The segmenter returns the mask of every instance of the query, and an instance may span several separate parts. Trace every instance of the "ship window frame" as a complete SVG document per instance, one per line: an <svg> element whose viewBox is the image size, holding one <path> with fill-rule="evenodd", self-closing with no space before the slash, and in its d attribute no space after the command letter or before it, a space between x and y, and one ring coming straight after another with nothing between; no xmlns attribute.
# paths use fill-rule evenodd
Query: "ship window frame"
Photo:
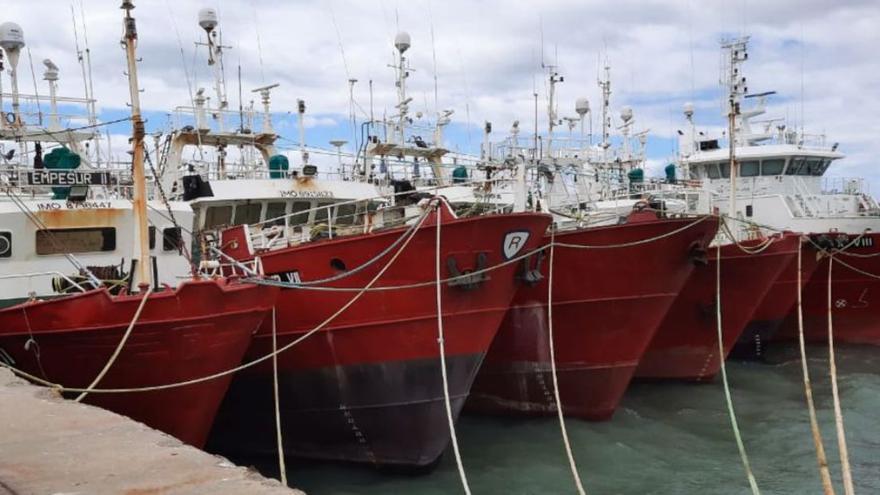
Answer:
<svg viewBox="0 0 880 495"><path fill-rule="evenodd" d="M263 202L249 201L235 204L235 206L232 218L232 225L250 225L259 223L262 211L263 211ZM244 218L240 218L240 212L241 211L247 211L241 214Z"/></svg>
<svg viewBox="0 0 880 495"><path fill-rule="evenodd" d="M178 226L174 226L170 227L167 227L162 230L162 252L168 252L175 251L182 252L184 244L182 228Z"/></svg>
<svg viewBox="0 0 880 495"><path fill-rule="evenodd" d="M289 217L289 226L294 227L309 224L313 213L314 201L295 200L290 202ZM302 205L306 205L306 209L297 209L297 205Z"/></svg>
<svg viewBox="0 0 880 495"><path fill-rule="evenodd" d="M724 162L719 162L719 167L721 178L728 179L730 178L730 163L726 161Z"/></svg>
<svg viewBox="0 0 880 495"><path fill-rule="evenodd" d="M357 216L360 211L359 203L346 203L337 204L333 209L334 211L333 219L334 217L334 225L347 226L355 225Z"/></svg>
<svg viewBox="0 0 880 495"><path fill-rule="evenodd" d="M90 227L51 229L39 229L35 231L35 253L40 256L62 255L80 253L111 252L116 250L117 244L116 227ZM57 239L59 235L79 233L86 234L95 232L100 232L101 238L101 246L96 249L71 246L69 242Z"/></svg>
<svg viewBox="0 0 880 495"><path fill-rule="evenodd" d="M760 175L760 160L747 160L738 163L738 175L741 177L755 177ZM747 165L750 169L748 174L745 174Z"/></svg>
<svg viewBox="0 0 880 495"><path fill-rule="evenodd" d="M6 247L5 251L0 251L0 259L7 259L12 258L14 245L13 244L13 231L4 230L0 232L0 242L5 242L7 247Z"/></svg>
<svg viewBox="0 0 880 495"><path fill-rule="evenodd" d="M829 159L824 159L817 174L814 175L819 176L823 176L829 167L833 160Z"/></svg>
<svg viewBox="0 0 880 495"><path fill-rule="evenodd" d="M311 223L316 224L319 222L326 222L331 221L335 224L335 206L338 202L333 200L327 201L323 201L319 200L314 202L311 218Z"/></svg>
<svg viewBox="0 0 880 495"><path fill-rule="evenodd" d="M156 227L153 225L149 225L148 228L149 250L151 250L155 249L156 243Z"/></svg>
<svg viewBox="0 0 880 495"><path fill-rule="evenodd" d="M233 205L229 204L218 205L208 206L205 211L204 229L212 229L218 227L231 225L230 224L233 212ZM220 214L215 213L222 210L227 210L225 217L225 221L217 221L222 218ZM217 216L217 219L212 217Z"/></svg>
<svg viewBox="0 0 880 495"><path fill-rule="evenodd" d="M822 170L823 159L819 157L810 157L805 160L805 167L802 167L801 174L798 175L811 176L820 176L814 172Z"/></svg>
<svg viewBox="0 0 880 495"><path fill-rule="evenodd" d="M718 163L708 163L705 167L708 179L720 179L721 177L718 165Z"/></svg>
<svg viewBox="0 0 880 495"><path fill-rule="evenodd" d="M262 221L264 222L264 226L286 226L288 216L290 202L286 201L266 201L263 212ZM280 215L279 213L273 211L270 216L270 208L274 205L278 205L282 206Z"/></svg>
<svg viewBox="0 0 880 495"><path fill-rule="evenodd" d="M785 171L785 175L793 176L800 175L799 172L806 160L806 157L802 156L796 156L790 158L788 165Z"/></svg>
<svg viewBox="0 0 880 495"><path fill-rule="evenodd" d="M766 159L761 161L761 176L779 176L784 174L785 168L787 162L785 158L774 158L770 159ZM764 169L769 162L773 162L777 163L781 162L781 166L779 168L778 173L769 173Z"/></svg>

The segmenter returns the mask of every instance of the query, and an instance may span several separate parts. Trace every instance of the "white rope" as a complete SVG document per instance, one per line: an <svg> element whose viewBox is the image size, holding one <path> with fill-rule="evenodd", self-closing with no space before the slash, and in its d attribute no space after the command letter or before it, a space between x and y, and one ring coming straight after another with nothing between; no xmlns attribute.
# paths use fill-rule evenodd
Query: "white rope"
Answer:
<svg viewBox="0 0 880 495"><path fill-rule="evenodd" d="M818 423L812 392L811 383L806 357L802 305L802 243L799 240L797 258L797 304L798 330L802 372L805 390L805 395L810 419L810 423L823 489L824 495L835 495L835 493L831 479L823 441Z"/></svg>
<svg viewBox="0 0 880 495"><path fill-rule="evenodd" d="M829 256L828 277L827 306L829 358L829 368L831 381L835 421L838 444L845 495L854 495L854 488L850 466L848 450L846 442L844 424L841 408L838 387L833 337L832 296L832 268L835 260L833 255Z"/></svg>
<svg viewBox="0 0 880 495"><path fill-rule="evenodd" d="M284 486L288 486L285 462L285 455L284 451L280 408L277 351L277 327L276 310L273 306L272 313L272 355L273 377L274 410L275 416L276 438L279 468L281 481Z"/></svg>
<svg viewBox="0 0 880 495"><path fill-rule="evenodd" d="M465 495L471 494L459 449L450 400L445 353L445 342L442 311L441 255L441 210L442 202L438 201L436 207L436 246L435 251L436 291L438 339L445 406L453 451L459 475Z"/></svg>
<svg viewBox="0 0 880 495"><path fill-rule="evenodd" d="M115 362L130 336L146 304L148 297L152 294L153 288L151 285L144 294L142 299L127 328L116 348L106 364L96 377L86 389L80 393L80 395L73 400L80 403L97 385L105 376Z"/></svg>
<svg viewBox="0 0 880 495"><path fill-rule="evenodd" d="M324 328L352 305L375 284L405 249L418 230L416 229L387 263L367 285L338 310L314 328L278 350L228 370L189 380L167 384L147 387L104 389L96 389L90 390L78 388L66 388L59 384L40 378L1 361L0 366L7 368L17 375L42 385L47 386L62 392L79 392L88 391L92 393L126 393L164 390L196 384L212 380L250 368L290 349ZM427 217L427 213L419 221L420 226Z"/></svg>
<svg viewBox="0 0 880 495"><path fill-rule="evenodd" d="M702 215L693 222L672 231L654 237L631 242L617 244L615 245L590 245L559 243L555 243L556 246L577 249L610 249L630 247L636 246L664 239L680 233L700 223L709 218L714 217L711 215Z"/></svg>
<svg viewBox="0 0 880 495"><path fill-rule="evenodd" d="M761 495L758 486L750 465L738 425L735 413L727 376L724 356L725 356L723 340L722 319L722 315L721 304L722 300L721 293L721 246L719 243L716 247L716 309L717 331L719 354L721 372L727 407L730 420L741 459L746 472L750 487L753 495Z"/></svg>
<svg viewBox="0 0 880 495"><path fill-rule="evenodd" d="M551 371L554 393L560 428L566 454L577 491L581 495L586 495L576 464L571 447L565 424L563 410L559 391L555 355L555 348L553 326L553 277L555 233L555 229L551 224L551 239L549 255L548 282L548 334Z"/></svg>

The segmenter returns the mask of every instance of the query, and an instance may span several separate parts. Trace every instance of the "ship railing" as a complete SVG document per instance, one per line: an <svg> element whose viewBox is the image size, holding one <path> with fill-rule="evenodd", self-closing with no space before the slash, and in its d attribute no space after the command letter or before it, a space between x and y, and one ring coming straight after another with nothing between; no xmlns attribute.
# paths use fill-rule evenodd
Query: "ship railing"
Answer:
<svg viewBox="0 0 880 495"><path fill-rule="evenodd" d="M58 271L43 271L39 272L35 272L11 274L0 275L0 280L31 279L39 277L48 277L61 278L71 287L73 287L80 291L85 292L86 289L67 275Z"/></svg>
<svg viewBox="0 0 880 495"><path fill-rule="evenodd" d="M823 194L852 194L850 195L870 194L870 186L863 178L857 177L824 177L822 183L821 188Z"/></svg>
<svg viewBox="0 0 880 495"><path fill-rule="evenodd" d="M19 115L23 122L42 127L47 126L53 117L57 117L60 123L65 120L74 127L90 124L96 122L96 116L91 113L96 100L76 97L56 96L54 100L57 104L58 113L52 114L51 105L43 105L43 103L51 103L53 99L48 95L36 95L19 93L17 96L19 104ZM3 92L0 96L0 101L9 101L13 100L13 93ZM3 110L7 119L11 119L12 112ZM58 132L64 131L62 127Z"/></svg>

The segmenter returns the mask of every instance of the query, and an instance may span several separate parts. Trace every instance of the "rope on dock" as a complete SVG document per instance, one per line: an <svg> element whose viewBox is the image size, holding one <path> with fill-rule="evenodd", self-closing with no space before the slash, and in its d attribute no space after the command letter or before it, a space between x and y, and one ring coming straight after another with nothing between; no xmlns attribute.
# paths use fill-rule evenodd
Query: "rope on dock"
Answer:
<svg viewBox="0 0 880 495"><path fill-rule="evenodd" d="M586 495L576 464L571 447L565 424L558 384L555 355L555 349L553 327L553 272L554 262L555 228L551 225L551 238L549 254L548 283L548 332L550 359L552 379L557 412L562 436L566 454L578 494L580 495Z"/></svg>
<svg viewBox="0 0 880 495"><path fill-rule="evenodd" d="M731 424L744 468L746 472L750 487L753 495L761 495L756 480L752 471L739 428L735 413L726 371L724 345L723 340L722 317L721 302L722 304L721 289L721 246L719 243L716 247L717 258L716 265L716 309L717 331L721 372L727 407Z"/></svg>
<svg viewBox="0 0 880 495"><path fill-rule="evenodd" d="M117 359L130 336L136 323L138 320L146 304L148 297L153 293L153 286L151 285L144 294L140 303L122 338L106 364L96 377L85 390L81 392L79 396L74 399L77 402L81 402L97 385L105 376Z"/></svg>
<svg viewBox="0 0 880 495"><path fill-rule="evenodd" d="M817 457L824 495L836 495L831 480L824 444L818 422L812 393L811 382L806 357L803 318L802 297L802 242L798 241L797 258L797 310L799 343L803 378L812 434Z"/></svg>
<svg viewBox="0 0 880 495"><path fill-rule="evenodd" d="M435 204L436 217L435 262L438 342L445 407L453 450L458 472L465 495L472 495L467 479L460 453L451 406L445 354L445 341L442 311L441 254L441 221L442 217L440 208L443 204L439 201Z"/></svg>
<svg viewBox="0 0 880 495"><path fill-rule="evenodd" d="M829 358L829 369L831 381L835 422L844 488L845 495L854 495L854 489L845 435L845 431L841 408L838 388L833 336L832 295L832 270L834 262L834 256L832 253L829 257L828 273L827 308L828 334Z"/></svg>
<svg viewBox="0 0 880 495"><path fill-rule="evenodd" d="M276 435L276 439L279 468L281 481L284 486L288 486L286 470L281 421L279 391L278 377L277 346L277 327L276 310L273 306L272 313L272 355L274 408Z"/></svg>

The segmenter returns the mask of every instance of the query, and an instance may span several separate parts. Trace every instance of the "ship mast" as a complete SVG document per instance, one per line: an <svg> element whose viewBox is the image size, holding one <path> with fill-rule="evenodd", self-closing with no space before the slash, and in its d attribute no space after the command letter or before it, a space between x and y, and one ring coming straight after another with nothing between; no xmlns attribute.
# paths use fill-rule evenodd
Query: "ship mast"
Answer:
<svg viewBox="0 0 880 495"><path fill-rule="evenodd" d="M731 217L736 218L736 198L737 162L735 156L735 150L737 142L736 133L739 120L741 99L747 94L746 78L741 75L740 66L748 57L747 50L748 36L727 42L722 45L728 52L729 57L725 65L726 73L722 74L722 80L728 87L728 103L727 107L730 169L729 173L730 183L728 213Z"/></svg>
<svg viewBox="0 0 880 495"><path fill-rule="evenodd" d="M141 117L137 73L136 46L137 35L135 19L131 15L131 10L135 8L131 0L123 0L121 8L125 10L124 27L124 44L126 53L131 104L132 138L133 153L132 158L133 194L132 200L135 223L135 242L136 249L133 257L139 261L135 265L134 281L140 286L147 287L151 285L150 259L146 202L146 185L144 167L144 123Z"/></svg>

